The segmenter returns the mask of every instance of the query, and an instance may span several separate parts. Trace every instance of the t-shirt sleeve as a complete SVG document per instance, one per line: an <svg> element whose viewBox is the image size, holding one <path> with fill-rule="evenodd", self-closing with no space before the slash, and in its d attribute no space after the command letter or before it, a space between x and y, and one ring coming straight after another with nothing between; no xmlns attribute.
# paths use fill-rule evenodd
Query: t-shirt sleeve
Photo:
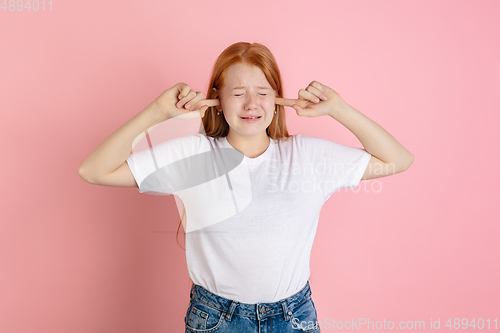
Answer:
<svg viewBox="0 0 500 333"><path fill-rule="evenodd" d="M320 138L297 135L298 145L303 149L308 160L312 164L312 168L315 178L323 185L326 200L335 192L343 188L355 188L359 183L368 165L371 154L362 149L348 146L324 139Z"/></svg>
<svg viewBox="0 0 500 333"><path fill-rule="evenodd" d="M131 171L138 185L138 192L156 195L165 195L174 194L175 185L178 180L182 176L179 172L178 168L172 167L179 161L195 153L203 139L199 136L189 136L177 138L163 142L143 150L132 152L126 160Z"/></svg>

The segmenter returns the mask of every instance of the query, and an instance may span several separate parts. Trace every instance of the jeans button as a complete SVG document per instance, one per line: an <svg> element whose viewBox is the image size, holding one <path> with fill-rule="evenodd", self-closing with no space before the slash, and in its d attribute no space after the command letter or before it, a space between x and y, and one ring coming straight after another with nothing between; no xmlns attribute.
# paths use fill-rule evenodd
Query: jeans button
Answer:
<svg viewBox="0 0 500 333"><path fill-rule="evenodd" d="M263 314L267 311L266 310L264 306L261 306L259 310L260 313Z"/></svg>

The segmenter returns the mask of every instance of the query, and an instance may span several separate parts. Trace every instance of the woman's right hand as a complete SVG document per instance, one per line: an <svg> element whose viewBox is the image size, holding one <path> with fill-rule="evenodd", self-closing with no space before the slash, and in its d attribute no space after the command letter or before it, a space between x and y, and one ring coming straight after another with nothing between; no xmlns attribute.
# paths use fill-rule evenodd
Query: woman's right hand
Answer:
<svg viewBox="0 0 500 333"><path fill-rule="evenodd" d="M175 85L158 96L155 101L162 115L165 119L169 119L179 117L185 115L190 112L197 111L199 110L200 115L203 118L208 107L219 105L220 101L216 99L205 100L203 92L196 92L187 84L180 82ZM187 118L191 118L188 115Z"/></svg>

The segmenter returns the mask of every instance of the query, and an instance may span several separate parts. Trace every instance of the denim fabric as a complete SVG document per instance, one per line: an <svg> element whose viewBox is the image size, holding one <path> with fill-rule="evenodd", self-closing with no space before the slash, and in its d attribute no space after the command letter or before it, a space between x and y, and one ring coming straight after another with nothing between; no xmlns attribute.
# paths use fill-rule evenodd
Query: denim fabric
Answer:
<svg viewBox="0 0 500 333"><path fill-rule="evenodd" d="M193 284L189 306L184 319L186 333L226 333L230 332L247 333L284 333L288 332L303 333L321 333L315 307L311 297L309 281L301 290L288 298L272 303L258 303L254 304L242 303L215 295L199 285Z"/></svg>

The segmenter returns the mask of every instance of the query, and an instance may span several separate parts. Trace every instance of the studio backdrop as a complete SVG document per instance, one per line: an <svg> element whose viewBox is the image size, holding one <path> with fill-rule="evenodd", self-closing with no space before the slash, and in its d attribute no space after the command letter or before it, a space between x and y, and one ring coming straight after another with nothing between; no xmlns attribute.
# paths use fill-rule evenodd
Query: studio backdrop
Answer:
<svg viewBox="0 0 500 333"><path fill-rule="evenodd" d="M78 168L99 143L152 102L161 93L181 81L206 94L214 59L228 46L239 41L263 43L272 51L281 69L286 98L297 98L298 91L316 80L336 90L347 103L383 127L414 155L415 161L407 171L391 176L363 181L355 188L335 192L323 206L312 252L310 283L323 332L337 330L448 329L498 331L500 300L498 173L500 165L498 147L500 54L498 13L500 1L445 0L401 1L394 0L248 1L18 1L1 2L0 13L1 206L0 215L0 333L182 332L191 284L186 265L183 230L176 231L181 218L175 196L143 194L133 187L112 187L88 184L78 175ZM289 133L322 138L353 147L363 148L356 136L331 117L301 118L290 106L285 108ZM199 132L200 119L168 120L151 131L150 139L157 143ZM149 147L144 136L134 149Z"/></svg>

